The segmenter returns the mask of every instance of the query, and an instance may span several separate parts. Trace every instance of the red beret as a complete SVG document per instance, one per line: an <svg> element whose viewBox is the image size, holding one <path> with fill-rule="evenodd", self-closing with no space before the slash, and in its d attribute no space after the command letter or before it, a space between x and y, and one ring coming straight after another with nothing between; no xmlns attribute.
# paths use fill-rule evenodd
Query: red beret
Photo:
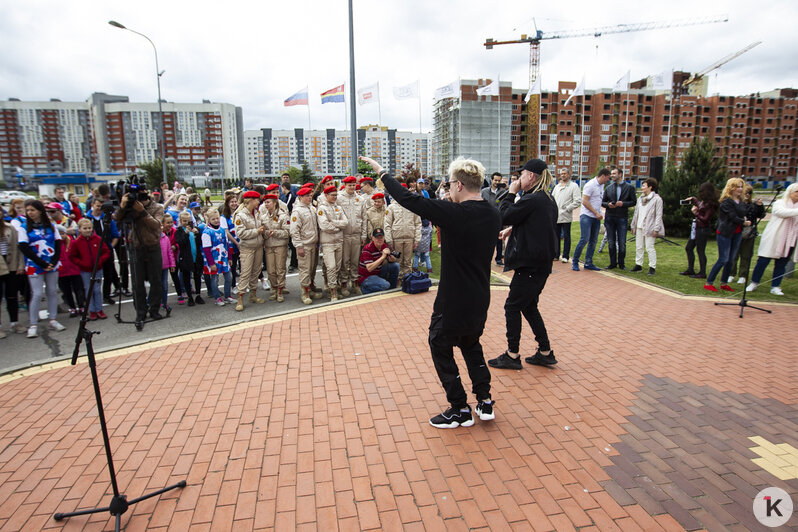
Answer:
<svg viewBox="0 0 798 532"><path fill-rule="evenodd" d="M350 183L356 183L357 181L357 179L353 176L349 176L343 179L343 183L347 184Z"/></svg>
<svg viewBox="0 0 798 532"><path fill-rule="evenodd" d="M408 185L405 183L401 183L401 186L405 188L408 188Z"/></svg>
<svg viewBox="0 0 798 532"><path fill-rule="evenodd" d="M315 186L315 184L311 182L306 182L308 183L304 183L301 188L314 188Z"/></svg>
<svg viewBox="0 0 798 532"><path fill-rule="evenodd" d="M333 179L331 175L328 175L324 177L321 182L322 184L330 181Z"/></svg>
<svg viewBox="0 0 798 532"><path fill-rule="evenodd" d="M271 184L266 187L266 191L268 191L277 190L279 187L279 185L275 183L274 183L272 184Z"/></svg>
<svg viewBox="0 0 798 532"><path fill-rule="evenodd" d="M366 182L373 183L373 179L370 177L364 177L360 179L360 182L361 184Z"/></svg>
<svg viewBox="0 0 798 532"><path fill-rule="evenodd" d="M297 192L297 196L302 196L310 194L312 194L313 190L309 187L301 187Z"/></svg>
<svg viewBox="0 0 798 532"><path fill-rule="evenodd" d="M375 199L384 199L384 194L380 192L381 193L376 193L370 197L374 200Z"/></svg>
<svg viewBox="0 0 798 532"><path fill-rule="evenodd" d="M260 195L257 191L251 190L246 192L245 192L243 196L243 199L256 198L260 199Z"/></svg>
<svg viewBox="0 0 798 532"><path fill-rule="evenodd" d="M263 199L265 200L267 199L278 200L278 196L275 194L264 194Z"/></svg>
<svg viewBox="0 0 798 532"><path fill-rule="evenodd" d="M334 192L337 192L337 187L336 189L335 185L330 185L324 189L324 193L327 194Z"/></svg>

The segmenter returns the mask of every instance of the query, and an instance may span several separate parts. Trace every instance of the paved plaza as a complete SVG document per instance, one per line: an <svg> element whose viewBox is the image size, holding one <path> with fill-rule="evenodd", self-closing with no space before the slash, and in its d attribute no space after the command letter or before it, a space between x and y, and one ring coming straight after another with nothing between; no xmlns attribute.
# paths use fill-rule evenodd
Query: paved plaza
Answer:
<svg viewBox="0 0 798 532"><path fill-rule="evenodd" d="M570 271L570 265L557 263L540 302L559 364L553 369L525 365L523 371L492 371L497 420L451 430L433 429L427 419L447 407L427 346L427 327L435 292L411 296L398 293L344 300L336 305L312 306L299 312L101 354L98 367L120 488L130 499L185 479L188 486L134 505L121 519L126 530L596 530L762 530L752 511L754 496L765 487L780 487L798 504L798 349L795 342L798 307L765 303L773 315L748 309L740 320L738 307L715 307L711 299L682 297L603 273ZM61 362L0 378L0 530L110 530L114 522L107 513L53 521L52 513L108 505L111 489L86 356L74 367ZM505 350L503 302L508 288L495 285L483 345L488 358ZM525 324L521 353L535 352L531 333ZM471 383L457 352L467 391ZM798 527L797 514L785 526Z"/></svg>

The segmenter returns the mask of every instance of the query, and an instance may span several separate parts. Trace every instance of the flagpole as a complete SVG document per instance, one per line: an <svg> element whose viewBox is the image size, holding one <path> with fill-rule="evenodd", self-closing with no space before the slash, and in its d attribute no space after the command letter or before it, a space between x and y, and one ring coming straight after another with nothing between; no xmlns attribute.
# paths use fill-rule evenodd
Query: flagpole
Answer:
<svg viewBox="0 0 798 532"><path fill-rule="evenodd" d="M357 147L356 127L355 86L355 70L354 47L353 10L353 4L352 0L348 0L349 28L349 44L350 66L350 103L351 107L350 118L351 130L350 134L351 150L351 174L357 173L357 162L358 158Z"/></svg>
<svg viewBox="0 0 798 532"><path fill-rule="evenodd" d="M629 101L630 83L627 81L626 102L625 120L624 137L624 162L623 167L624 173L628 175L627 160L628 153L627 150L629 144L627 136L628 128L629 114Z"/></svg>
<svg viewBox="0 0 798 532"><path fill-rule="evenodd" d="M421 159L422 161L421 153L423 145L422 130L422 109L420 93L420 79L417 82L417 94L419 114L419 137L418 144L417 153L418 167L420 173L421 171Z"/></svg>
<svg viewBox="0 0 798 532"><path fill-rule="evenodd" d="M669 154L669 148L671 133L671 125L673 120L674 106L673 83L673 70L672 70L670 91L671 95L670 107L668 128L667 133L666 146L665 163L666 165L668 160Z"/></svg>
<svg viewBox="0 0 798 532"><path fill-rule="evenodd" d="M581 150L584 140L583 141L584 133L584 100L585 96L581 95L583 99L580 114L580 140L578 158L578 180L580 188L582 187L581 179L582 175L582 161ZM584 86L583 91L584 93Z"/></svg>
<svg viewBox="0 0 798 532"><path fill-rule="evenodd" d="M497 85L497 102L498 106L497 108L498 112L497 121L498 149L497 153L498 161L497 167L495 171L501 172L501 131L500 127L501 115L501 105L500 82L500 74L499 74L496 81Z"/></svg>
<svg viewBox="0 0 798 532"><path fill-rule="evenodd" d="M381 99L379 96L379 80L377 83L378 104L378 125L380 126L382 125L381 120Z"/></svg>

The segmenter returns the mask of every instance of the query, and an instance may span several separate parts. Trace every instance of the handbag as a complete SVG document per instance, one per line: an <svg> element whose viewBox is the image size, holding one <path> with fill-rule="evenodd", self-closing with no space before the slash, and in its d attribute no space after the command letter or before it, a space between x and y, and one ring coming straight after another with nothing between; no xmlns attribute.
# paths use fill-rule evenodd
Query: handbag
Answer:
<svg viewBox="0 0 798 532"><path fill-rule="evenodd" d="M402 280L402 291L410 294L414 294L428 291L431 285L431 281L427 273L423 272L412 272L405 275Z"/></svg>

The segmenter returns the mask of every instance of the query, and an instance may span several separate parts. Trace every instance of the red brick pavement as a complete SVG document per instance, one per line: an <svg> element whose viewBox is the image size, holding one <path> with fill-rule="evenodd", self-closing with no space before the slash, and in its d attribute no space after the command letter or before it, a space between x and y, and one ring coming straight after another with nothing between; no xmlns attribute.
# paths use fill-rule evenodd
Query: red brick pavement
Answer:
<svg viewBox="0 0 798 532"><path fill-rule="evenodd" d="M713 402L731 392L782 416L789 430L798 422L798 354L792 336L798 316L796 307L778 306L772 316L750 310L739 320L736 308L718 308L709 301L673 297L602 274L575 272L558 263L540 301L559 364L555 369L527 366L521 371L492 372L498 419L455 430L435 430L427 420L446 406L444 394L432 367L426 343L426 326L435 294L379 297L352 301L209 336L162 343L98 362L120 488L131 498L186 478L188 487L134 505L122 518L127 530L389 529L645 530L750 526L751 490L761 484L782 486L798 501L796 480L781 481L749 461L757 455L734 446L734 457L718 443L707 452L689 433L707 432L710 444L724 439L683 403ZM76 517L57 524L51 514L108 504L110 489L88 368L84 363L8 380L0 385L0 526L4 530L37 529L96 530L113 528L108 515ZM495 288L483 343L487 355L493 357L505 349L503 307L506 288ZM767 419L728 424L735 437L766 436ZM522 352L535 350L526 325ZM732 473L742 492L726 489ZM689 389L681 398L673 387Z"/></svg>

